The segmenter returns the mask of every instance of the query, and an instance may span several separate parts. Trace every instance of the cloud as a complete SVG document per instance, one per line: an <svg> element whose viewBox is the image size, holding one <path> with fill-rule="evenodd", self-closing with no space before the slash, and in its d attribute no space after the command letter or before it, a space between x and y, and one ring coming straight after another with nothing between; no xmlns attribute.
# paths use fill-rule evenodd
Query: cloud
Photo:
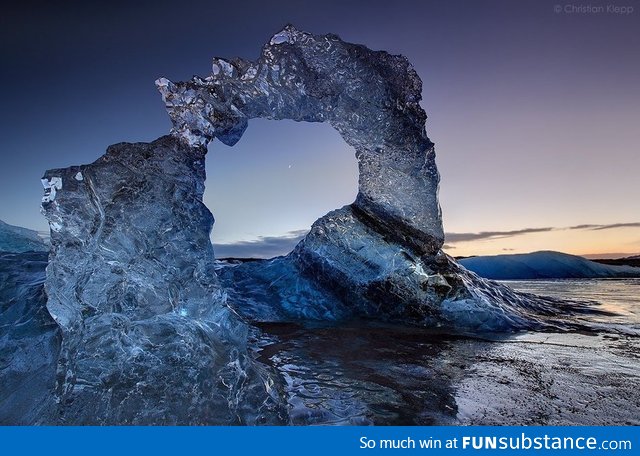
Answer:
<svg viewBox="0 0 640 456"><path fill-rule="evenodd" d="M640 222L628 222L626 223L604 224L586 224L564 227L522 228L524 229L505 231L488 231L472 233L446 233L445 238L448 243L453 243L494 239L498 239L512 237L526 234L565 230L590 230L595 231L611 229L640 227Z"/></svg>
<svg viewBox="0 0 640 456"><path fill-rule="evenodd" d="M581 225L577 225L568 227L567 229L595 229L606 225L587 224L583 224Z"/></svg>
<svg viewBox="0 0 640 456"><path fill-rule="evenodd" d="M307 234L309 230L295 230L280 236L264 236L252 241L239 241L234 243L220 244L214 244L214 250L217 258L226 258L230 257L243 258L271 258L289 253L302 238ZM628 223L602 224L585 224L566 227L553 227L527 228L505 231L489 231L461 233L446 233L445 238L447 242L442 248L449 250L457 248L454 244L462 242L477 241L508 238L527 234L566 230L601 230L621 228L640 227L640 222L630 222ZM509 251L514 249L503 248L504 251Z"/></svg>
<svg viewBox="0 0 640 456"><path fill-rule="evenodd" d="M222 244L213 244L216 258L226 258L230 257L243 258L271 258L289 253L295 246L308 232L308 230L297 230L286 233L282 236L270 236L260 237L256 240L252 241L239 241L234 243Z"/></svg>
<svg viewBox="0 0 640 456"><path fill-rule="evenodd" d="M590 229L595 230L600 230L611 229L620 228L639 227L640 229L640 222L633 222L629 223L621 223L605 225L597 225Z"/></svg>
<svg viewBox="0 0 640 456"><path fill-rule="evenodd" d="M480 240L504 238L532 233L547 232L555 230L553 227L545 227L541 228L526 228L518 230L504 231L489 231L473 233L446 233L445 238L447 242L452 243Z"/></svg>

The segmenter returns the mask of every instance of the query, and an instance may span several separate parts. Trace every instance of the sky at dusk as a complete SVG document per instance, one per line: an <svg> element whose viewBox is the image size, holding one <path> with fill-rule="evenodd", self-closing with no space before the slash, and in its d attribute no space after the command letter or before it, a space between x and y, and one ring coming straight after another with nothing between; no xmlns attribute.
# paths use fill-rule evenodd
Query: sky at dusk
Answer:
<svg viewBox="0 0 640 456"><path fill-rule="evenodd" d="M440 197L449 253L456 256L554 250L577 254L628 255L640 253L640 1L613 3L634 8L630 14L579 11L571 6L608 5L613 2L505 1L225 1L176 2L46 2L7 2L0 17L3 96L0 111L0 220L38 230L48 229L38 209L42 193L40 178L45 170L95 161L112 142L152 140L169 132L170 122L153 81L162 76L176 81L209 74L212 56L258 58L262 45L287 22L314 34L335 33L345 40L407 56L424 82L422 105L428 114L427 133L435 144L441 179ZM353 201L357 190L357 167L354 152L329 125L252 119L243 138L232 148L215 141L208 147L206 203L216 218L213 235L217 256L272 256L288 251L317 217Z"/></svg>

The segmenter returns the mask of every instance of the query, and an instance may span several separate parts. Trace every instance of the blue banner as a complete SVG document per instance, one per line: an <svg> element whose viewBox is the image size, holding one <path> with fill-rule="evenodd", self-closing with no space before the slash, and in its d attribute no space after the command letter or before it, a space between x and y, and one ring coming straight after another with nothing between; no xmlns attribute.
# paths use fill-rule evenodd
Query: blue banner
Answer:
<svg viewBox="0 0 640 456"><path fill-rule="evenodd" d="M231 454L326 456L349 454L368 455L424 452L435 455L532 453L539 454L585 453L589 454L616 453L623 455L636 455L640 449L640 427L634 427L231 427L2 427L0 431L2 449L0 455L63 455L67 456L132 455L204 455Z"/></svg>

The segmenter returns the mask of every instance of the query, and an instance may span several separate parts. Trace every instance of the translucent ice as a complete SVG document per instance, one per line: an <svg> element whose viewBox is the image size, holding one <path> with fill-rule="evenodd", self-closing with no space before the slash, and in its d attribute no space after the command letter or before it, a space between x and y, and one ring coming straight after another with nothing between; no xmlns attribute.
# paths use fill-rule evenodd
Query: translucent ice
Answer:
<svg viewBox="0 0 640 456"><path fill-rule="evenodd" d="M359 163L360 177L359 191L355 205L384 231L416 250L426 254L434 254L441 248L444 239L437 195L439 177L435 162L434 146L425 133L426 114L420 106L422 82L406 58L381 51L372 51L363 46L344 42L334 35L315 36L288 26L266 44L258 61L214 59L214 73L206 78L195 77L187 82L172 82L165 78L158 79L157 84L173 123L173 134L190 145L203 145L215 138L231 146L241 138L251 118L285 119L330 123L354 149Z"/></svg>
<svg viewBox="0 0 640 456"><path fill-rule="evenodd" d="M202 202L205 175L204 156L206 149L189 147L169 136L150 143L121 143L110 147L105 155L92 164L48 171L43 180L60 182L55 199L44 200L43 210L51 225L59 227L51 232L52 249L46 280L47 308L61 329L62 339L58 369L57 397L59 421L69 424L230 424L279 423L286 419L277 394L277 379L263 366L258 365L247 352L247 327L227 307L213 268L213 252L209 237L213 217Z"/></svg>
<svg viewBox="0 0 640 456"><path fill-rule="evenodd" d="M469 330L505 330L538 326L556 304L530 296L520 295L499 284L485 281L466 270L441 251L444 238L438 196L439 176L435 161L435 149L425 130L426 114L420 105L422 82L406 58L343 41L335 35L316 36L288 26L271 38L257 61L215 59L213 75L184 82L172 82L162 77L156 83L173 124L172 134L188 146L205 145L215 137L229 146L238 142L253 117L330 123L354 149L359 166L359 190L355 203L322 216L290 255L281 259L240 265L220 270L232 306L247 317L264 321L312 319L333 320L362 317L429 326L447 326Z"/></svg>

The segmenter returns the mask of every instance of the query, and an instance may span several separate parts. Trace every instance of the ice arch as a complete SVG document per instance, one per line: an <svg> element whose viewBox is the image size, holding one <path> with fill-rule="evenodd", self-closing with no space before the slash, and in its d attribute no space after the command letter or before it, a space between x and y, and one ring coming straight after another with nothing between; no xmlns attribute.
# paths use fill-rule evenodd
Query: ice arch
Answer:
<svg viewBox="0 0 640 456"><path fill-rule="evenodd" d="M359 192L352 207L359 217L369 219L381 232L420 254L435 254L442 246L444 238L437 193L439 178L435 162L434 148L425 131L426 114L420 106L422 83L407 58L344 42L335 35L316 36L300 31L289 25L271 38L256 63L238 58L231 60L217 58L213 59L212 74L205 78L195 76L191 81L174 83L163 77L156 82L173 123L172 133L191 146L205 145L215 137L227 145L234 145L243 134L251 118L286 119L330 123L355 150L359 168Z"/></svg>
<svg viewBox="0 0 640 456"><path fill-rule="evenodd" d="M282 379L252 357L248 344L249 329L238 311L251 320L278 321L362 318L473 331L566 326L563 317L590 307L517 293L502 285L480 279L441 252L442 228L437 199L438 174L435 166L433 145L424 132L425 115L420 106L420 80L406 59L343 42L334 35L317 37L288 27L273 37L258 62L214 60L213 76L175 84L163 79L157 82L174 124L173 134L148 143L118 143L92 164L47 170L42 181L46 191L41 206L51 228L51 248L45 286L48 309L62 331L54 407L44 419L59 424L279 424L287 421L286 408L278 386ZM206 143L215 137L234 145L253 117L329 122L356 151L360 170L359 192L355 203L333 211L316 221L308 234L287 257L219 269L209 238L213 217L203 203Z"/></svg>
<svg viewBox="0 0 640 456"><path fill-rule="evenodd" d="M472 329L499 329L529 327L542 324L540 313L547 312L547 301L520 295L503 286L483 280L465 270L440 250L444 238L438 198L439 175L436 167L434 146L425 133L426 114L420 106L422 82L406 58L344 42L336 35L315 36L288 26L273 36L256 62L239 59L213 58L212 74L204 78L195 76L188 82L172 82L163 77L156 82L173 124L172 135L191 148L200 148L215 138L231 146L239 140L252 118L330 123L355 151L359 169L358 194L354 203L331 212L315 222L309 233L287 257L267 262L259 262L221 271L220 276L237 310L254 319L270 321L295 318L328 320L360 317Z"/></svg>

